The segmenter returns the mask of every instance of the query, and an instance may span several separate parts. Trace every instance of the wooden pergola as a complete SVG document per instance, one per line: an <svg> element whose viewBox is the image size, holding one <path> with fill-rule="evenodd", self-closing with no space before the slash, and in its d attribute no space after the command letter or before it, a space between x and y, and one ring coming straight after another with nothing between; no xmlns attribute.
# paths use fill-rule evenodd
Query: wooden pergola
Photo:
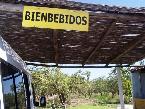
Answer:
<svg viewBox="0 0 145 109"><path fill-rule="evenodd" d="M108 64L116 64L118 77L119 94L120 96L121 109L124 109L124 103L122 86L121 77L121 73L119 67L125 64L127 66L145 58L145 8L136 9L134 8L118 7L114 6L112 7L105 5L90 4L71 1L61 0L25 0L0 0L0 33L2 36L21 57L25 61L27 61L27 64L45 66L55 67L70 68L78 68L82 67L87 68L97 68L114 67ZM22 14L24 5L38 6L45 7L58 8L74 10L80 10L89 12L90 19L89 22L89 32L84 32L65 30L40 29L38 28L22 28ZM93 64L102 64L105 66L93 66ZM55 65L49 65L45 63L55 63ZM36 62L41 62L38 64L34 63ZM82 65L78 67L76 64ZM68 66L69 63L73 66ZM12 53L8 51L6 52ZM86 65L89 64L89 66Z"/></svg>
<svg viewBox="0 0 145 109"><path fill-rule="evenodd" d="M19 1L15 2L15 0L8 0L6 1L0 0L0 29L2 36L21 57L24 61L31 62L27 64L36 64L32 62L49 63L54 63L56 67L62 64L81 64L83 67L87 64L105 64L104 68L111 64L127 64L129 65L144 58L145 56L145 8L136 9L134 8L118 7L114 6L112 7L105 5L105 6L94 4L90 4L71 1L65 1L65 0L54 2L55 1L39 0L29 0ZM58 7L64 9L77 10L81 10L89 12L90 17L89 32L84 32L65 30L40 29L38 28L22 28L22 13L24 5L38 6L55 8ZM44 63L39 65L45 65Z"/></svg>

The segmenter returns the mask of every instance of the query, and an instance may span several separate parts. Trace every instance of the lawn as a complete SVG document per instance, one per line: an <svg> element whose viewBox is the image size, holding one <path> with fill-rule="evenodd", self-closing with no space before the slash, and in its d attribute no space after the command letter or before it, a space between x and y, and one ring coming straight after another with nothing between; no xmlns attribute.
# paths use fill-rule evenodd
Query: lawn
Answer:
<svg viewBox="0 0 145 109"><path fill-rule="evenodd" d="M116 109L116 105L100 105L96 106L90 105L78 105L80 106L73 107L69 107L66 109ZM50 109L48 108L36 108L39 109ZM57 108L60 109L62 108Z"/></svg>
<svg viewBox="0 0 145 109"><path fill-rule="evenodd" d="M91 105L79 105L79 106L67 108L70 109L116 109L116 106L114 105L99 105L95 106Z"/></svg>

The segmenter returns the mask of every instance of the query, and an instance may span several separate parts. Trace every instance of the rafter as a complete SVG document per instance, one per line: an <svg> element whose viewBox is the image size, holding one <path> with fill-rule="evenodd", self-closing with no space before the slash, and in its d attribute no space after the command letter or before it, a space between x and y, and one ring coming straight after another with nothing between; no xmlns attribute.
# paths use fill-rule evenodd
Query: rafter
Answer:
<svg viewBox="0 0 145 109"><path fill-rule="evenodd" d="M114 27L116 23L116 20L112 20L111 24L108 26L106 30L105 30L100 38L99 44L98 42L95 47L90 53L87 58L86 58L82 64L84 66L86 63L87 62L95 55L93 54L97 54L97 51L101 46L105 38L111 31Z"/></svg>
<svg viewBox="0 0 145 109"><path fill-rule="evenodd" d="M57 38L58 34L58 31L57 30L53 30L53 43L55 52L55 56L54 59L55 57L55 62L58 67L58 36Z"/></svg>
<svg viewBox="0 0 145 109"><path fill-rule="evenodd" d="M145 40L145 37L142 33L141 35L136 37L134 40L129 43L124 47L124 51L123 52L121 51L116 55L112 57L108 63L105 65L107 66L115 61L119 59L124 55L126 54L133 49L140 43L144 40Z"/></svg>

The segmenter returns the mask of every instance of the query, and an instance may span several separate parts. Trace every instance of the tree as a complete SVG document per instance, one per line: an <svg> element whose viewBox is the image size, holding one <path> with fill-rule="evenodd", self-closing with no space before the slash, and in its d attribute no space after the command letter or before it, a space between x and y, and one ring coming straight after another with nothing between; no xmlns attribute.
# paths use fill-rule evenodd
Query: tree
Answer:
<svg viewBox="0 0 145 109"><path fill-rule="evenodd" d="M32 73L32 80L34 81L32 81L35 88L35 92L38 97L42 96L43 95L47 96L48 95L55 95L53 94L58 95L64 95L64 96L67 100L69 93L69 87L68 85L69 81L69 77L61 72L59 68L51 68L53 69L45 68L41 68L34 70ZM58 103L57 101L56 103Z"/></svg>
<svg viewBox="0 0 145 109"><path fill-rule="evenodd" d="M112 98L114 98L115 94L119 91L118 90L117 78L115 78L109 77L107 82L107 86L108 92L110 92L112 94Z"/></svg>
<svg viewBox="0 0 145 109"><path fill-rule="evenodd" d="M130 73L131 75L130 70L130 68L120 68L121 72L121 77L123 88L123 92L126 98L127 97L131 97L132 93L131 95L131 78ZM118 85L117 81L118 83L116 69L114 68L110 74L108 78L108 88L111 93L112 93L112 97L114 97L115 93L119 92L118 91Z"/></svg>
<svg viewBox="0 0 145 109"><path fill-rule="evenodd" d="M100 93L102 97L103 94L108 92L107 83L107 79L104 77L100 77L98 78L93 81L93 86L94 84L93 88L94 86L94 92L96 93Z"/></svg>
<svg viewBox="0 0 145 109"><path fill-rule="evenodd" d="M125 69L121 68L122 76L121 76L123 87L123 92L125 96L124 95L125 100L125 104L126 103L130 102L130 99L132 96L131 88L132 90L131 85L131 74L130 76L131 72L130 74L130 68L123 68Z"/></svg>
<svg viewBox="0 0 145 109"><path fill-rule="evenodd" d="M71 75L70 80L69 87L70 85L69 89L70 87L71 92L77 94L86 95L86 87L88 86L86 80L85 81L85 77L81 76L83 75L83 72L80 70L79 69L76 73Z"/></svg>
<svg viewBox="0 0 145 109"><path fill-rule="evenodd" d="M86 76L87 81L91 80L90 79L91 72L90 71L86 71L81 74L85 76Z"/></svg>

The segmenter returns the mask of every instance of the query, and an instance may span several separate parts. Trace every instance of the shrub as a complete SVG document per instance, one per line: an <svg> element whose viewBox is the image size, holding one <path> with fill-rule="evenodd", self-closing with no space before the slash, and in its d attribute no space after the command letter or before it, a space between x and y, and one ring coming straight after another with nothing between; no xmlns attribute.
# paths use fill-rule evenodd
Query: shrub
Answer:
<svg viewBox="0 0 145 109"><path fill-rule="evenodd" d="M100 96L102 95L98 95L96 98L96 103L99 104L118 104L119 103L119 99L118 96L116 96L113 98L108 94L103 94L105 95Z"/></svg>

